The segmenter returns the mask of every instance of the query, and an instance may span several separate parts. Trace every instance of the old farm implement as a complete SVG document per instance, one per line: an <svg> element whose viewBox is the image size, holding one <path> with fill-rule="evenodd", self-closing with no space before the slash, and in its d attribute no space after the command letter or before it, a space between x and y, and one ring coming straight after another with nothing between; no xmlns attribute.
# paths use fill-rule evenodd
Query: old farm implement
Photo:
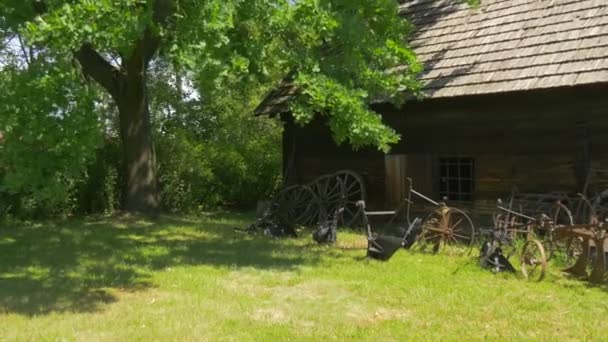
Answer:
<svg viewBox="0 0 608 342"><path fill-rule="evenodd" d="M328 220L328 214L340 213L337 218L339 225L351 226L357 223L358 217L357 202L366 198L366 190L362 177L353 171L349 170L342 170L331 174L325 174L308 183L288 186L278 191L270 202L269 207L257 221L244 230L250 233L263 231L272 235L283 235L283 231L294 232L296 226L312 226ZM276 234L268 227L277 227Z"/></svg>
<svg viewBox="0 0 608 342"><path fill-rule="evenodd" d="M480 230L484 242L481 249L480 258L481 265L497 271L515 271L508 259L518 253L521 270L525 278L539 280L544 277L547 269L547 262L555 257L566 271L581 276L588 276L592 282L601 282L606 271L606 229L591 203L580 196L584 203L588 205L586 209L590 214L587 218L589 222L576 222L569 208L559 200L551 203L555 198L552 194L543 200L534 199L531 206L526 200L513 196L506 207L499 199L496 211L493 215L493 228Z"/></svg>
<svg viewBox="0 0 608 342"><path fill-rule="evenodd" d="M386 260L400 247L411 248L436 253L442 250L469 252L472 247L475 239L475 229L472 221L464 211L433 200L412 188L412 179L407 178L408 192L402 203L397 209L388 211L366 211L364 201L358 203L366 230L368 242L368 257ZM384 226L389 227L396 224L396 236L393 228L393 235L381 234L372 228L369 219L373 216L391 217ZM423 219L419 217L412 219L412 206L414 197L434 207Z"/></svg>
<svg viewBox="0 0 608 342"><path fill-rule="evenodd" d="M534 226L538 224L540 220L516 211L512 210L512 204L505 208L499 199L495 213L493 215L493 226L490 228L480 228L480 236L483 242L480 253L479 260L482 267L488 268L496 272L506 271L515 273L515 269L509 260L514 254L519 254L519 260L522 273L526 279L531 279L540 280L544 278L547 266L547 258L542 242L533 237ZM523 241L521 248L518 248L518 241Z"/></svg>
<svg viewBox="0 0 608 342"><path fill-rule="evenodd" d="M557 250L561 248L566 257L567 262L565 271L574 275L588 278L591 282L598 283L602 282L607 271L608 247L607 221L606 212L597 200L590 201L583 195L579 195L585 214L577 217L578 222L574 222L573 216L568 208L560 203L559 204L564 213L560 216L569 217L569 220L561 221L557 220L547 227L550 231L551 245ZM580 210L581 206L575 207Z"/></svg>

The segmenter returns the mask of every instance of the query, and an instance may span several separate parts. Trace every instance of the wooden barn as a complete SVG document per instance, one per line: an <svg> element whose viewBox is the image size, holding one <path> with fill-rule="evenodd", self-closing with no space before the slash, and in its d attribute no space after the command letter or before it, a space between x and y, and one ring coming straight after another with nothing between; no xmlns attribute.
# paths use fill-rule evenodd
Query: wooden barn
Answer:
<svg viewBox="0 0 608 342"><path fill-rule="evenodd" d="M413 178L417 189L433 198L468 202L477 206L486 206L515 188L527 192L565 191L571 193L580 191L591 168L608 167L608 0L482 0L480 8L472 8L455 0L415 0L402 3L403 14L417 27L411 43L426 68L422 76L424 98L398 108L382 103L373 104L372 108L383 116L384 121L402 134L402 141L386 155L375 150L353 151L347 146L336 146L324 121L318 120L305 127L296 126L285 112L290 98L289 89L272 92L258 108L258 114L281 115L285 121L283 137L284 175L292 183L309 181L319 175L342 169L352 169L364 176L370 204L376 207L391 205L403 194L403 180L406 175Z"/></svg>

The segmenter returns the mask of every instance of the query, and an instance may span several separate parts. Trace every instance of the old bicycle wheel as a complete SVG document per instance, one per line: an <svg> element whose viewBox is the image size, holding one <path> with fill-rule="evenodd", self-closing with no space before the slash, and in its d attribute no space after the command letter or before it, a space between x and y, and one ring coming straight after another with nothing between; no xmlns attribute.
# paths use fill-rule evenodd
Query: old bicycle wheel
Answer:
<svg viewBox="0 0 608 342"><path fill-rule="evenodd" d="M422 231L418 237L416 243L416 249L423 251L429 251L436 253L443 249L452 252L464 251L469 253L474 243L475 237L475 229L471 219L462 211L458 209L445 206L441 206L430 214L422 223Z"/></svg>
<svg viewBox="0 0 608 342"><path fill-rule="evenodd" d="M311 216L315 212L316 204L316 197L313 191L308 186L302 185L293 185L285 188L278 192L275 198L275 202L277 203L279 215L285 220L285 222L291 225L307 224L311 220Z"/></svg>
<svg viewBox="0 0 608 342"><path fill-rule="evenodd" d="M545 275L547 264L546 255L542 243L534 238L533 240L529 240L524 244L520 258L520 263L521 271L525 279L539 281L543 279Z"/></svg>

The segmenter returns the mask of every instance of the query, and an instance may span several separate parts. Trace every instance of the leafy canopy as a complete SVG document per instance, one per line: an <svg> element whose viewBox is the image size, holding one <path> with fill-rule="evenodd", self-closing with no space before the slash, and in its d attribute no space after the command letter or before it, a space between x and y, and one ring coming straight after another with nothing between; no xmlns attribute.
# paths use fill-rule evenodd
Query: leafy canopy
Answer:
<svg viewBox="0 0 608 342"><path fill-rule="evenodd" d="M369 110L368 103L379 98L399 103L403 102L404 90L417 91L415 76L421 68L405 40L412 27L398 14L398 3L393 0L61 0L3 0L0 7L0 87L11 90L0 94L0 130L6 136L0 150L0 173L23 176L5 177L3 184L14 190L26 187L29 179L41 186L55 182L58 189L83 170L93 151L101 142L102 131L107 130L107 93L81 73L75 54L83 44L90 46L118 70L140 40L150 34L160 37L158 51L149 66L169 66L174 74L187 81L187 90L210 108L247 108L251 106L213 106L245 93L256 96L259 103L264 92L287 80L299 89L298 97L289 106L297 123L306 124L317 114L326 117L336 142L350 144L356 148L371 145L385 151L401 137L382 123L380 116ZM161 13L169 13L169 20L161 26L155 18ZM170 81L168 86L181 95L184 86ZM173 107L176 116L181 112Z"/></svg>
<svg viewBox="0 0 608 342"><path fill-rule="evenodd" d="M290 105L297 122L308 123L317 112L327 116L337 143L348 142L354 146L375 145L384 150L399 139L397 134L382 124L380 117L368 110L368 101L380 98L402 102L403 89L417 89L414 74L421 70L412 52L405 43L410 27L398 14L398 3L393 0L235 0L181 1L173 0L174 12L172 23L165 27L152 27L164 37L160 53L188 71L201 95L205 97L212 97L238 82L276 83L279 75L290 75L301 91L297 101ZM101 52L114 56L127 56L135 42L150 26L153 6L152 1L132 0L82 0L78 1L46 1L46 13L31 19L21 26L32 43L42 46L56 54L64 56L78 49L83 42L88 42ZM387 72L398 66L405 66L397 72Z"/></svg>

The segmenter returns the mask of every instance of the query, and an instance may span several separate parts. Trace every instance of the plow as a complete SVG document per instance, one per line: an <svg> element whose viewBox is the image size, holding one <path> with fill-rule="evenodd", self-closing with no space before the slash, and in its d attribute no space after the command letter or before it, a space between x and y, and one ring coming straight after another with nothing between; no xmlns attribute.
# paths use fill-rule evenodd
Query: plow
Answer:
<svg viewBox="0 0 608 342"><path fill-rule="evenodd" d="M561 192L534 194L513 192L507 201L498 200L491 217L492 225L476 229L472 219L465 210L434 200L413 188L411 179L407 178L405 195L397 208L381 211L370 211L366 209L366 188L362 177L350 169L323 175L308 183L287 186L276 193L265 213L244 231L250 233L262 232L272 236L296 236L296 227L317 227L312 236L317 243L335 243L338 227L363 227L367 240L367 257L388 261L398 249L408 249L415 252L457 254L469 255L475 246L479 247L478 261L481 266L496 272L520 272L525 279L539 281L545 279L551 259L565 272L585 278L594 283L603 283L607 270L608 238L608 211L602 203L608 192L601 193L590 199L583 195L571 196ZM422 204L424 211L413 215L412 207L414 203Z"/></svg>

